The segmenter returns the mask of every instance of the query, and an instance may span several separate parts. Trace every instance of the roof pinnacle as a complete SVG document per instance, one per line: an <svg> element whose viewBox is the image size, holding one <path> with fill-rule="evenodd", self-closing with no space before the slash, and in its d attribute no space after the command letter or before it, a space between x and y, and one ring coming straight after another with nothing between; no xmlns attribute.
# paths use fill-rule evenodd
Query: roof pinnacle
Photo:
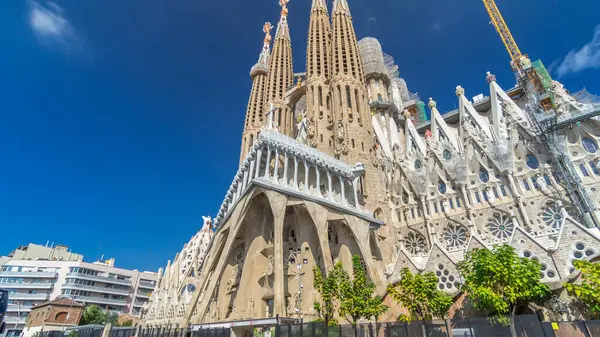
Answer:
<svg viewBox="0 0 600 337"><path fill-rule="evenodd" d="M259 63L268 64L268 60L270 49L270 45L272 38L270 33L273 27L270 22L266 22L263 26L263 31L265 34L263 46L259 59Z"/></svg>
<svg viewBox="0 0 600 337"><path fill-rule="evenodd" d="M288 4L290 0L279 0L279 3L282 8L280 15L280 19L277 28L275 36L278 37L281 35L284 37L289 39L289 29L287 23L287 19L288 11L287 4Z"/></svg>

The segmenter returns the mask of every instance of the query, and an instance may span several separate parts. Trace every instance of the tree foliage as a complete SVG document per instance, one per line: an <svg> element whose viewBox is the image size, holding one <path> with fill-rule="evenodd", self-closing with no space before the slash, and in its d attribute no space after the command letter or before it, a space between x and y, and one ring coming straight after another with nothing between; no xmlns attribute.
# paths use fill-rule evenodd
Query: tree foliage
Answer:
<svg viewBox="0 0 600 337"><path fill-rule="evenodd" d="M576 297L587 310L590 317L596 319L600 318L600 263L592 263L588 261L576 260L573 263L574 267L581 271L582 284L578 284L568 283L564 285L569 295Z"/></svg>
<svg viewBox="0 0 600 337"><path fill-rule="evenodd" d="M464 280L462 288L473 301L475 308L488 311L492 315L506 316L514 313L518 305L525 305L533 301L540 301L550 294L550 287L540 282L541 264L536 260L519 257L513 248L507 245L495 246L492 250L484 249L476 249L467 253L464 261L459 264L459 270Z"/></svg>
<svg viewBox="0 0 600 337"><path fill-rule="evenodd" d="M408 268L403 268L400 273L401 278L399 282L393 285L388 285L388 291L392 298L408 310L408 315L401 315L399 319L403 321L422 320L431 320L435 317L440 318L444 318L453 302L453 298L448 294L438 290L438 280L434 273L418 274L412 274Z"/></svg>
<svg viewBox="0 0 600 337"><path fill-rule="evenodd" d="M353 255L352 262L353 277L349 277L348 273L342 269L342 272L337 275L338 279L337 283L339 286L337 296L340 302L339 313L347 318L350 323L355 324L362 318L376 318L383 313L387 311L388 307L382 303L382 298L379 296L374 296L376 286L371 282L367 278L366 272L358 255Z"/></svg>
<svg viewBox="0 0 600 337"><path fill-rule="evenodd" d="M383 304L380 296L373 296L375 289L375 285L367 279L366 272L361 263L360 257L356 255L353 258L353 277L350 277L340 262L336 263L332 271L325 277L318 266L313 267L314 281L315 289L320 293L321 297L320 301L315 302L314 306L321 318L330 324L334 321L333 317L335 316L336 312L348 319L353 324L362 318L376 318L389 308Z"/></svg>
<svg viewBox="0 0 600 337"><path fill-rule="evenodd" d="M80 324L82 325L95 324L105 324L107 319L107 315L99 306L95 305L90 305L85 307Z"/></svg>
<svg viewBox="0 0 600 337"><path fill-rule="evenodd" d="M105 323L111 324L113 325L117 325L119 316L118 314L113 312L110 312L106 314L106 319Z"/></svg>

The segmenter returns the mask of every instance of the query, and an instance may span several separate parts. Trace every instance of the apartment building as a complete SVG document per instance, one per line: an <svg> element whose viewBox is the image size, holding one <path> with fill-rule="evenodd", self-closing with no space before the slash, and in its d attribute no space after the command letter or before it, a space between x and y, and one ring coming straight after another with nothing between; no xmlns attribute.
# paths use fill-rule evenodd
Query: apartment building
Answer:
<svg viewBox="0 0 600 337"><path fill-rule="evenodd" d="M11 259L0 268L0 287L9 290L9 304L7 314L5 319L8 331L8 336L15 336L20 334L24 327L29 313L32 307L60 297L67 297L85 304L95 304L109 311L136 316L140 316L142 307L148 302L156 284L157 277L156 273L116 268L112 259L105 262L88 263L79 261L41 260L19 260Z"/></svg>

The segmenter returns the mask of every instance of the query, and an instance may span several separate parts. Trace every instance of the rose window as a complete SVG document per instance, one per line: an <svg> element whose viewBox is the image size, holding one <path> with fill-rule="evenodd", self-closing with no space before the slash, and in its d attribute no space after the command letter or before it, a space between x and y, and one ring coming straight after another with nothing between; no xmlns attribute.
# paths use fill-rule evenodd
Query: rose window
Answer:
<svg viewBox="0 0 600 337"><path fill-rule="evenodd" d="M426 243L424 236L418 233L414 232L411 232L407 235L406 240L406 247L409 252L414 255L426 251L427 244Z"/></svg>
<svg viewBox="0 0 600 337"><path fill-rule="evenodd" d="M503 214L496 214L493 218L488 219L488 228L491 234L498 239L504 240L510 238L515 228L511 217Z"/></svg>
<svg viewBox="0 0 600 337"><path fill-rule="evenodd" d="M445 229L442 235L443 239L445 242L448 248L456 248L460 247L464 245L468 242L469 236L468 230L464 227L460 225L454 224L449 224Z"/></svg>
<svg viewBox="0 0 600 337"><path fill-rule="evenodd" d="M547 226L550 226L555 229L560 229L563 220L563 216L561 212L560 208L555 205L547 207L543 212L542 217L542 218L544 222Z"/></svg>

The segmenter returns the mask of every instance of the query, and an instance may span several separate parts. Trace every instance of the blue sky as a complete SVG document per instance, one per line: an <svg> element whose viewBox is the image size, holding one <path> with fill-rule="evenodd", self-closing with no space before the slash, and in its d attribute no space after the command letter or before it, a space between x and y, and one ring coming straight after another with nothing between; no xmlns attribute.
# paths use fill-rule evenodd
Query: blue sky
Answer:
<svg viewBox="0 0 600 337"><path fill-rule="evenodd" d="M66 244L92 261L102 255L117 258L117 266L153 271L165 264L202 225L202 215L215 214L237 168L243 120L251 83L248 72L258 57L262 43L262 25L266 20L277 23L279 12L277 0L230 1L162 0L92 1L71 0L39 1L0 0L0 173L0 254L6 254L19 244L52 242ZM386 53L394 56L411 91L435 98L441 111L451 110L456 106L455 87L462 84L470 98L486 90L485 71L496 73L500 85L507 88L514 84L506 51L490 23L481 1L349 0L358 37L373 36L379 38ZM535 59L540 58L572 92L587 86L589 91L600 95L600 3L596 0L497 0L500 8L522 50ZM295 71L303 71L310 0L293 0L289 5Z"/></svg>

